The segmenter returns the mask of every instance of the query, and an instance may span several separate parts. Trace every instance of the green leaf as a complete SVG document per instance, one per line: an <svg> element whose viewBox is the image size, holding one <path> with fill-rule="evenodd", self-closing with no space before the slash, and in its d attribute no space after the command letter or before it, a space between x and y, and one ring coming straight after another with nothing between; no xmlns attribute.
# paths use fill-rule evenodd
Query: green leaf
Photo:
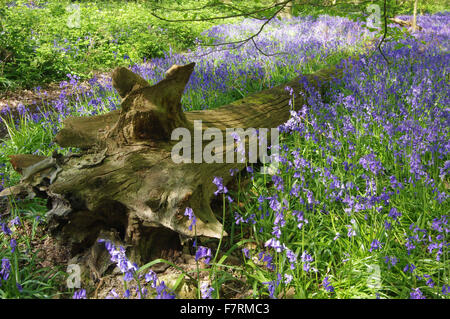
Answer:
<svg viewBox="0 0 450 319"><path fill-rule="evenodd" d="M177 279L173 287L173 289L174 291L178 289L178 287L181 283L185 276L184 272L183 274L182 272L179 277Z"/></svg>

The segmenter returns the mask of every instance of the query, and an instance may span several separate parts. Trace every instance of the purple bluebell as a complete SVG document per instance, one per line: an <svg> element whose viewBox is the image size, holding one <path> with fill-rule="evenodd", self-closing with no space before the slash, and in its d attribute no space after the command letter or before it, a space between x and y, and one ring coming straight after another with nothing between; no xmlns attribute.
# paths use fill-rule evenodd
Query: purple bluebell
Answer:
<svg viewBox="0 0 450 319"><path fill-rule="evenodd" d="M201 294L202 299L212 299L212 293L214 290L214 288L210 286L208 282L203 282L200 288Z"/></svg>
<svg viewBox="0 0 450 319"><path fill-rule="evenodd" d="M15 249L17 245L17 243L16 239L12 238L10 241L11 252L14 253Z"/></svg>
<svg viewBox="0 0 450 319"><path fill-rule="evenodd" d="M86 299L86 290L84 289L81 289L77 290L74 294L72 298L75 299Z"/></svg>
<svg viewBox="0 0 450 319"><path fill-rule="evenodd" d="M124 275L124 280L129 281L133 279L135 275L139 268L135 263L131 263L126 256L124 247L120 246L118 248L110 241L102 239L99 239L98 242L104 242L105 246L109 253L111 261L115 262Z"/></svg>
<svg viewBox="0 0 450 319"><path fill-rule="evenodd" d="M188 217L191 222L191 223L188 228L191 232L193 230L193 226L197 225L196 224L196 220L197 220L192 208L187 207L185 210L184 215Z"/></svg>
<svg viewBox="0 0 450 319"><path fill-rule="evenodd" d="M150 270L145 276L145 282L148 283L150 282L152 288L156 288L157 284L157 280L158 280L156 273L154 271Z"/></svg>
<svg viewBox="0 0 450 319"><path fill-rule="evenodd" d="M195 256L195 260L197 261L201 259L203 259L203 262L208 265L212 256L211 251L211 249L203 246L198 246Z"/></svg>
<svg viewBox="0 0 450 319"><path fill-rule="evenodd" d="M426 298L420 290L419 288L415 288L415 290L414 288L410 294L410 299L426 299Z"/></svg>
<svg viewBox="0 0 450 319"><path fill-rule="evenodd" d="M322 283L322 284L326 291L330 292L334 292L334 288L331 284L328 279L328 277L325 277Z"/></svg>
<svg viewBox="0 0 450 319"><path fill-rule="evenodd" d="M371 252L375 250L377 250L381 249L382 245L383 244L376 239L374 239L371 244L371 246L369 250Z"/></svg>
<svg viewBox="0 0 450 319"><path fill-rule="evenodd" d="M156 292L157 294L156 299L175 299L175 295L173 292L169 291L168 287L165 284L163 280L156 288Z"/></svg>
<svg viewBox="0 0 450 319"><path fill-rule="evenodd" d="M20 226L21 224L19 216L17 216L11 220L10 223L11 226L16 225Z"/></svg>
<svg viewBox="0 0 450 319"><path fill-rule="evenodd" d="M11 267L10 260L7 258L3 258L2 261L0 272L0 282L1 284L1 279L6 280L4 281L8 280L11 271Z"/></svg>
<svg viewBox="0 0 450 319"><path fill-rule="evenodd" d="M0 223L2 232L6 235L12 235L12 231L11 230L6 223Z"/></svg>
<svg viewBox="0 0 450 319"><path fill-rule="evenodd" d="M221 193L225 194L228 193L228 189L223 184L223 178L219 177L214 177L213 182L217 187L217 190L213 194L217 196L220 192Z"/></svg>
<svg viewBox="0 0 450 319"><path fill-rule="evenodd" d="M403 272L408 272L413 273L413 272L416 268L417 267L413 264L406 264L406 265L403 270Z"/></svg>
<svg viewBox="0 0 450 319"><path fill-rule="evenodd" d="M112 289L106 297L106 299L115 299L119 298L119 296L115 290L116 289Z"/></svg>
<svg viewBox="0 0 450 319"><path fill-rule="evenodd" d="M274 238L272 238L266 241L264 246L266 247L273 248L277 253L282 252L285 248L285 246L281 244L279 240Z"/></svg>

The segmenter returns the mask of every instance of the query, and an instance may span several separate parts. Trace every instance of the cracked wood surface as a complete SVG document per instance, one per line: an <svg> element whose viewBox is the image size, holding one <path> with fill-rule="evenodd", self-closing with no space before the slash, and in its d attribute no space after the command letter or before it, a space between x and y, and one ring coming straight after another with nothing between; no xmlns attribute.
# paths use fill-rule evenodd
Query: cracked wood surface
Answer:
<svg viewBox="0 0 450 319"><path fill-rule="evenodd" d="M22 172L28 168L28 179L22 181L22 187L2 191L0 196L26 192L49 198L49 208L47 215L51 233L65 242L76 254L95 244L99 234L114 230L131 252L132 258L137 262L144 262L156 254L155 247L163 246L172 240L167 229L184 236L192 237L194 233L189 228L191 223L184 214L185 207L192 207L197 218L196 235L220 238L222 234L222 227L210 205L216 187L212 182L215 176L223 177L224 185L231 181L230 169L245 169L245 163L174 163L171 157L171 149L178 141L170 141L171 131L178 127L184 127L193 132L194 120L202 120L203 129L217 128L223 131L227 128L274 128L288 120L290 115L289 94L284 87L289 86L296 92L304 90L299 77L283 85L250 95L240 100L213 110L183 112L181 108L181 96L195 64L191 63L183 66L176 65L169 69L164 80L152 86L126 68L117 68L113 74L113 84L122 98L121 109L106 114L89 117L69 117L64 122L64 128L56 135L55 140L61 147L81 147L82 152L61 158L54 153L55 161L29 155L14 155L15 170ZM339 76L340 72L332 67L304 77L302 81L323 90L331 78ZM234 152L234 145L223 145L217 152ZM297 109L307 102L300 96L296 98Z"/></svg>

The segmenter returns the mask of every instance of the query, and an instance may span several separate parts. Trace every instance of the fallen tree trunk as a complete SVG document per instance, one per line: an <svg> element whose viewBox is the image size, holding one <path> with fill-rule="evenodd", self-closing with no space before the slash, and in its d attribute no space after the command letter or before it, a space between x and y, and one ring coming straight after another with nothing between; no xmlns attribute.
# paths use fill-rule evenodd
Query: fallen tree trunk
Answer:
<svg viewBox="0 0 450 319"><path fill-rule="evenodd" d="M191 207L197 218L196 235L220 238L223 228L211 208L210 204L216 187L212 182L215 176L222 177L225 185L232 179L229 173L230 169L244 170L246 163L175 163L170 153L177 141L171 141L171 134L177 127L183 127L194 133L194 121L202 119L203 129L216 128L224 132L226 128L274 128L289 119L289 93L285 89L286 85L291 86L296 93L304 89L298 78L288 83L261 92L214 110L183 112L180 103L182 94L194 67L193 63L184 66L173 66L167 73L165 79L153 86L137 75L125 68L117 68L112 76L114 86L122 98L121 109L101 115L89 117L69 117L64 122L64 128L56 135L55 140L61 147L76 147L82 149L80 153L63 156L54 152L53 157L45 158L26 154L10 156L13 167L23 175L21 183L2 192L0 196L25 194L48 198L48 209L47 218L50 232L70 248L73 255L81 254L94 245L100 237L121 242L128 248L131 259L140 264L158 256L163 249L179 244L178 234L191 237L195 234L189 227L191 223L184 214L186 207ZM324 89L331 78L338 76L339 72L332 68L305 77L308 84ZM234 152L235 143L214 149L216 153ZM296 99L297 108L305 104L304 98L300 95Z"/></svg>
<svg viewBox="0 0 450 319"><path fill-rule="evenodd" d="M413 28L413 22L404 20L397 18L389 18L390 21L394 23L404 27ZM419 30L421 31L424 29L421 26L417 25L414 26Z"/></svg>

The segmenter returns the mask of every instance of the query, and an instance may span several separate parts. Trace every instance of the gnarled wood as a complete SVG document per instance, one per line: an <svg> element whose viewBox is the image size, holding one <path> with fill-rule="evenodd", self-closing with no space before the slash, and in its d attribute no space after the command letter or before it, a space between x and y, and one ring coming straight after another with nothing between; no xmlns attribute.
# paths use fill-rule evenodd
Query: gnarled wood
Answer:
<svg viewBox="0 0 450 319"><path fill-rule="evenodd" d="M216 128L223 131L227 128L273 128L289 119L289 93L285 90L286 84L297 92L303 89L300 79L258 93L214 110L182 112L180 101L184 89L194 68L194 63L182 66L173 66L162 81L152 86L139 76L124 68L117 68L113 73L113 84L122 98L121 109L106 114L89 117L72 117L65 120L63 129L56 135L55 140L61 147L77 147L82 149L82 153L63 156L56 154L49 158L29 158L23 155L16 155L15 169L23 172L28 169L28 175L21 181L40 196L47 195L49 209L47 216L51 233L62 240L77 254L94 245L100 234L114 232L129 249L132 259L140 264L159 254L158 250L169 244L176 233L186 236L193 236L194 232L188 229L191 223L184 214L185 207L192 207L197 218L196 230L197 236L221 237L222 227L211 208L210 203L216 187L212 182L215 176L221 176L226 185L231 179L229 172L231 168L244 169L245 163L175 163L171 157L171 149L177 141L171 141L171 132L178 127L185 127L195 135L193 121L203 120L203 129ZM327 81L340 75L336 69L327 69L308 76L303 80L319 88L325 88ZM234 152L234 144L218 148L215 152ZM305 102L299 95L296 99L296 107L302 107ZM9 194L5 190L0 196Z"/></svg>

